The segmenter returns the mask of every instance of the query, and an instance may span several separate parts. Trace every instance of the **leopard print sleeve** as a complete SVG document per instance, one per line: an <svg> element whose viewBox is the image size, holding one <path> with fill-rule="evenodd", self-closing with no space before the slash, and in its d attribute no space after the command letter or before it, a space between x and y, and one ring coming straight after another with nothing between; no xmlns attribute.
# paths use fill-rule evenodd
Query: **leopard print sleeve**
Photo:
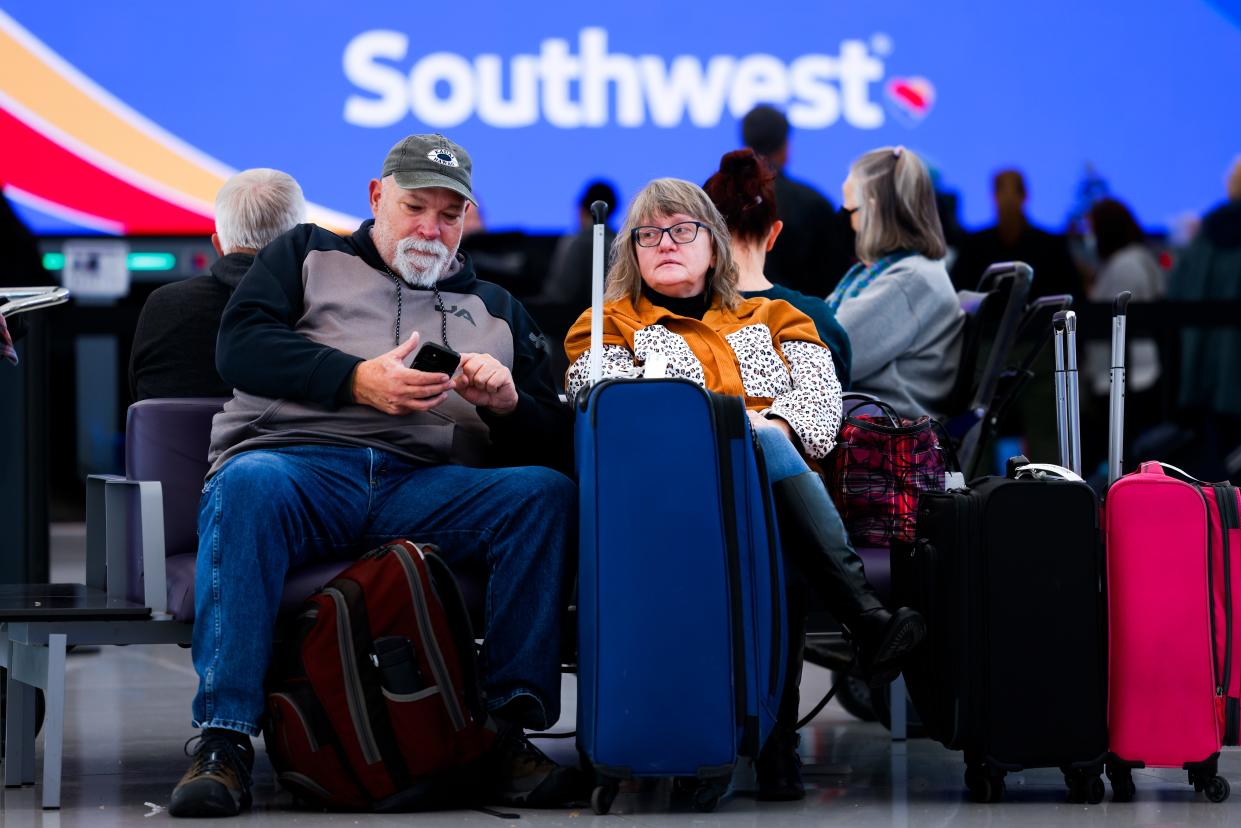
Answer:
<svg viewBox="0 0 1241 828"><path fill-rule="evenodd" d="M603 345L601 376L606 377L619 375L630 376L634 368L634 353L620 345ZM566 395L572 402L578 392L589 381L590 352L588 348L570 367L566 374Z"/></svg>
<svg viewBox="0 0 1241 828"><path fill-rule="evenodd" d="M830 351L818 344L800 341L789 341L781 344L781 349L789 365L792 378L792 388L775 397L770 410L774 414L787 421L801 441L805 453L812 458L820 459L826 456L835 445L842 418L842 390L836 375Z"/></svg>

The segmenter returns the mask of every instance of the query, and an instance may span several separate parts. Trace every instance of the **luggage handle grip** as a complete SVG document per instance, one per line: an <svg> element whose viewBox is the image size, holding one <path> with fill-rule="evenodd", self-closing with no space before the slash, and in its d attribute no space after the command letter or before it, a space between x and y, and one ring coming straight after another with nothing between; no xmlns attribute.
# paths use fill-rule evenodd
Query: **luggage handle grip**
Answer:
<svg viewBox="0 0 1241 828"><path fill-rule="evenodd" d="M591 290L592 294L589 372L589 386L599 382L602 374L603 321L603 305L605 274L605 241L607 204L600 199L589 205L593 221L592 236L592 257Z"/></svg>
<svg viewBox="0 0 1241 828"><path fill-rule="evenodd" d="M1147 461L1140 464L1140 472L1143 474L1152 474L1162 476L1178 477L1188 482L1199 485L1211 485L1206 482L1194 477L1184 470L1172 465L1158 461ZM1168 471L1174 472L1169 476Z"/></svg>
<svg viewBox="0 0 1241 828"><path fill-rule="evenodd" d="M1038 472L1054 475L1064 480L1076 482L1084 482L1082 477L1068 468L1059 465L1042 463L1029 463L1017 467L1014 471L1015 478L1020 479L1024 477L1036 477ZM1029 473L1023 476L1023 472Z"/></svg>

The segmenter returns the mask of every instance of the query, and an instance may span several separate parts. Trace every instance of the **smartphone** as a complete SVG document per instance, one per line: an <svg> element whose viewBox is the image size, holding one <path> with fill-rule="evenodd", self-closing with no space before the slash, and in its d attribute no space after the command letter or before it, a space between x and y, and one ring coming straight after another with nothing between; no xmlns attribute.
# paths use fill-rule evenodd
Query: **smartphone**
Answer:
<svg viewBox="0 0 1241 828"><path fill-rule="evenodd" d="M460 355L454 351L438 344L429 341L422 344L417 352L411 365L412 369L430 373L443 373L451 377L460 363Z"/></svg>

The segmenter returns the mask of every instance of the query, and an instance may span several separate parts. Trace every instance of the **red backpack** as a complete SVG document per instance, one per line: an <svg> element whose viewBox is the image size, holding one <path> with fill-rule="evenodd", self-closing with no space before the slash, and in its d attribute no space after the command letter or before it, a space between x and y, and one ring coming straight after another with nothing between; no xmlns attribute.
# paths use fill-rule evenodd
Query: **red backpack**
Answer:
<svg viewBox="0 0 1241 828"><path fill-rule="evenodd" d="M485 759L495 739L495 729L484 708L469 617L454 577L433 546L398 540L369 552L313 596L290 626L286 640L277 646L268 680L267 713L264 734L267 751L281 784L298 798L323 808L346 810L403 811L460 806L474 802L485 788Z"/></svg>

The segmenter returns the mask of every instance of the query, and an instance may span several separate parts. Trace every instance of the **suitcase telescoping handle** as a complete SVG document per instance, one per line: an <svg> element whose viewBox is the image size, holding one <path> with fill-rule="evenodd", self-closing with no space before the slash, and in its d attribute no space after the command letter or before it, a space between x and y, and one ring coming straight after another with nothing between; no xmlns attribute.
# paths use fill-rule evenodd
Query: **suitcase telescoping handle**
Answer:
<svg viewBox="0 0 1241 828"><path fill-rule="evenodd" d="M1055 381L1057 412L1057 425L1061 464L1081 476L1080 428L1080 417L1078 387L1078 370L1076 352L1076 314L1070 310L1056 312L1053 319L1055 362Z"/></svg>
<svg viewBox="0 0 1241 828"><path fill-rule="evenodd" d="M590 206L593 222L592 279L592 304L589 379L591 386L600 380L602 372L602 349L605 237L607 205L603 200L596 200Z"/></svg>
<svg viewBox="0 0 1241 828"><path fill-rule="evenodd" d="M1108 486L1114 483L1123 474L1124 416L1124 406L1126 375L1125 361L1126 351L1126 321L1127 307L1133 295L1129 290L1116 295L1113 305L1113 317L1111 351L1109 421Z"/></svg>

